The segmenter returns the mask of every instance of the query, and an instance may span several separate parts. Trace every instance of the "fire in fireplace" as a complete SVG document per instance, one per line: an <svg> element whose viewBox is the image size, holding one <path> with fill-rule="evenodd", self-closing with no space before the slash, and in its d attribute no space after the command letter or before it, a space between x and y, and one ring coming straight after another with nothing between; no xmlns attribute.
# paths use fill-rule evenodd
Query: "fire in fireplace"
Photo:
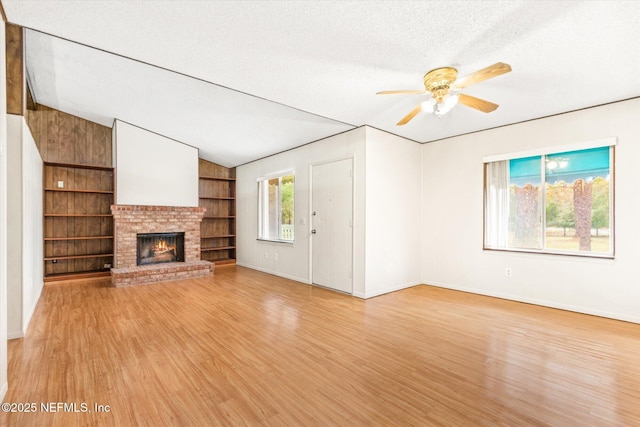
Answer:
<svg viewBox="0 0 640 427"><path fill-rule="evenodd" d="M137 234L137 265L142 265L171 262L184 262L184 232L178 233L145 233Z"/></svg>

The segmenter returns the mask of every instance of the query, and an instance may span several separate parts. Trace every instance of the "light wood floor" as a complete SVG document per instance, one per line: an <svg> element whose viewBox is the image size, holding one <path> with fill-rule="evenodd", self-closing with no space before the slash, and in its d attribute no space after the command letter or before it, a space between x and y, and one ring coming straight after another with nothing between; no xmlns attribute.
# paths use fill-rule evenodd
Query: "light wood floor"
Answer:
<svg viewBox="0 0 640 427"><path fill-rule="evenodd" d="M102 279L84 283L46 286L25 339L9 342L9 390L4 402L55 402L80 403L110 405L111 413L44 413L0 414L0 424L13 426L78 425L150 426L271 425L313 426L348 425L474 425L640 426L640 325L633 324L425 286L419 286L366 301L238 267L218 268L214 278L162 283L115 289Z"/></svg>

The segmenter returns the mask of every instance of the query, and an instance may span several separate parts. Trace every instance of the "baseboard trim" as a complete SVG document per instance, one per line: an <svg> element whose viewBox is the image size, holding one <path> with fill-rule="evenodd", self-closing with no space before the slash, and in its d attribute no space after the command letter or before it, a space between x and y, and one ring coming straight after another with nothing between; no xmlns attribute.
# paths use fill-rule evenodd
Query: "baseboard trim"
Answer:
<svg viewBox="0 0 640 427"><path fill-rule="evenodd" d="M22 331L15 331L13 332L8 332L7 334L7 338L8 340L15 339L24 338L24 332Z"/></svg>
<svg viewBox="0 0 640 427"><path fill-rule="evenodd" d="M398 285L391 288L380 291L378 291L371 293L366 293L365 291L365 295L363 298L367 299L394 292L412 287L423 284L424 283L421 281L408 282L410 283ZM366 283L365 286L366 289Z"/></svg>
<svg viewBox="0 0 640 427"><path fill-rule="evenodd" d="M263 268L242 263L236 261L236 265L239 266L255 270L280 277L310 285L311 283L306 279L301 278L294 276L289 275L280 273L275 271Z"/></svg>
<svg viewBox="0 0 640 427"><path fill-rule="evenodd" d="M366 299L397 291L419 285L424 283L421 281L416 281L405 284L401 284L391 288L369 294L365 293L357 292L352 293L351 295L358 298ZM237 261L236 265L266 273L292 280L305 284L312 285L312 283L307 279L305 279L294 276L283 274L272 270L250 265Z"/></svg>
<svg viewBox="0 0 640 427"><path fill-rule="evenodd" d="M8 390L8 382L4 382L0 388L0 402L4 402L4 398Z"/></svg>
<svg viewBox="0 0 640 427"><path fill-rule="evenodd" d="M28 327L32 318L42 293L42 290L44 286L44 283L42 283L42 287L41 285L38 292L38 295L35 297L34 302L29 312L25 318L24 316L23 323L23 330L25 334L28 329Z"/></svg>
<svg viewBox="0 0 640 427"><path fill-rule="evenodd" d="M640 317L627 315L618 313L613 313L602 310L597 310L566 304L557 303L533 298L527 298L496 292L485 291L467 287L448 284L429 280L422 282L428 285L443 288L465 292L508 300L568 311L601 317L617 320L640 324Z"/></svg>

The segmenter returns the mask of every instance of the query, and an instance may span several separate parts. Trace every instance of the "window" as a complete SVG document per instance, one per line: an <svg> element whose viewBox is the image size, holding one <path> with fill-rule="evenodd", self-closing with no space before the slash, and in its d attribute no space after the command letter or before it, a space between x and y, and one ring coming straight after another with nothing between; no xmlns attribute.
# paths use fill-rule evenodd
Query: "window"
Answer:
<svg viewBox="0 0 640 427"><path fill-rule="evenodd" d="M268 178L262 178L258 181L259 201L259 239L278 241L288 241L292 242L294 239L294 176L293 171L282 175Z"/></svg>
<svg viewBox="0 0 640 427"><path fill-rule="evenodd" d="M609 257L613 256L613 148L612 143L605 146L522 157L514 156L496 161L485 162L485 230L484 249L496 249Z"/></svg>

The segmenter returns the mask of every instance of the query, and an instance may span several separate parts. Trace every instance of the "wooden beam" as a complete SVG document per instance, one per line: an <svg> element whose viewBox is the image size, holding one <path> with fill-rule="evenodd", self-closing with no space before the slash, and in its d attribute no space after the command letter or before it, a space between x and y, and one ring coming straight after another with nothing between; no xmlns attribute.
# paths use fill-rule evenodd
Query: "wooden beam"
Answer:
<svg viewBox="0 0 640 427"><path fill-rule="evenodd" d="M7 114L24 115L26 104L26 91L24 63L24 46L23 27L12 24L6 24L5 33L6 31L6 77L7 99Z"/></svg>
<svg viewBox="0 0 640 427"><path fill-rule="evenodd" d="M30 86L27 80L26 85L26 108L29 110L36 111L37 109L37 104L34 99Z"/></svg>
<svg viewBox="0 0 640 427"><path fill-rule="evenodd" d="M0 2L0 14L4 23L8 22L4 8L1 1Z"/></svg>

